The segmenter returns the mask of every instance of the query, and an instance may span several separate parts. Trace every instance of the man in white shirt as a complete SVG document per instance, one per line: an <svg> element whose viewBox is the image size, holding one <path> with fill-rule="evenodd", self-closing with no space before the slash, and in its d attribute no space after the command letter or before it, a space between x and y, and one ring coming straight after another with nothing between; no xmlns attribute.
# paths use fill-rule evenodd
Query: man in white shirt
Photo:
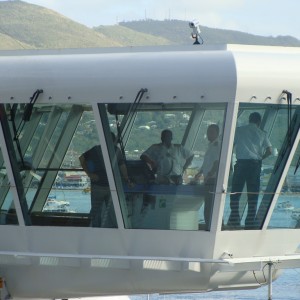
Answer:
<svg viewBox="0 0 300 300"><path fill-rule="evenodd" d="M240 226L239 202L245 183L247 186L248 208L247 216L245 222L245 229L251 229L256 225L254 224L260 187L260 177L262 160L269 156L272 152L272 146L267 135L267 133L260 129L261 119L261 115L257 112L252 112L249 117L249 124L236 129L235 139L234 143L235 145L237 162L234 167L234 172L232 180L232 185L230 201L231 213L228 223L228 225L235 226Z"/></svg>
<svg viewBox="0 0 300 300"><path fill-rule="evenodd" d="M179 144L172 144L173 135L171 130L166 129L162 131L161 136L161 143L152 145L142 154L140 158L150 165L152 170L157 174L156 182L160 184L182 184L182 175L186 169L190 164L194 156L193 152L187 149Z"/></svg>
<svg viewBox="0 0 300 300"><path fill-rule="evenodd" d="M209 143L208 147L204 156L203 163L199 171L195 176L196 181L200 176L204 177L205 204L204 205L204 217L207 231L210 227L213 204L215 186L216 182L219 163L221 144L219 140L219 128L217 124L210 124L207 129L207 138L210 143Z"/></svg>

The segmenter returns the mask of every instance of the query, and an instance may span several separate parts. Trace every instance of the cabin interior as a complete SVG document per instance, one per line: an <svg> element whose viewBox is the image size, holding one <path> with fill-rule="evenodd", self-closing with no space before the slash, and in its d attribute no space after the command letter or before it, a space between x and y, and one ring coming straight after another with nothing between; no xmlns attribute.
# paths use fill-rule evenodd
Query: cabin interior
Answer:
<svg viewBox="0 0 300 300"><path fill-rule="evenodd" d="M300 106L283 104L239 103L232 120L232 110L228 109L228 103L144 103L137 101L130 104L118 103L80 104L43 104L15 104L9 103L0 105L2 134L1 139L0 164L0 224L4 225L93 227L90 216L91 204L91 182L79 162L80 155L96 145L100 144L112 199L103 203L101 228L149 229L160 230L246 230L245 221L248 211L246 189L242 193L239 208L241 222L240 226L231 226L228 221L231 213L230 200L232 175L235 162L234 134L237 127L248 123L249 115L253 112L259 112L262 117L261 128L266 131L272 144L273 153L262 162L258 205L252 230L287 228L300 228L300 174L298 169L300 162L300 149L298 132L300 124ZM180 144L194 152L194 158L184 173L182 184L158 184L155 180L155 175L139 157L152 144L160 143L161 131L169 128L173 133L173 143ZM204 211L204 195L203 180L194 178L203 163L204 155L209 143L206 135L207 127L211 124L217 124L220 129L219 138L220 146L218 174L214 189L209 224L205 224ZM117 145L123 154L130 179L134 184L130 186L122 180L110 132L114 132L117 137ZM215 229L212 220L219 220ZM228 163L223 159L230 156Z"/></svg>

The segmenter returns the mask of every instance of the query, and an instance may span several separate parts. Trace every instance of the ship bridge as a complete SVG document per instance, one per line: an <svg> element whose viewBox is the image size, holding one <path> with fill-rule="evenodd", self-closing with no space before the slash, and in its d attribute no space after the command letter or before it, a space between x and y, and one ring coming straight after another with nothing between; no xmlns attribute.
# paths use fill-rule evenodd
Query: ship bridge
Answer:
<svg viewBox="0 0 300 300"><path fill-rule="evenodd" d="M7 289L12 297L48 298L63 298L120 294L202 292L216 290L257 288L272 281L280 275L281 269L299 267L300 221L300 132L300 50L295 48L227 45L221 46L142 48L96 50L42 51L13 51L0 53L0 237L0 276L5 280ZM233 178L238 158L234 141L237 128L248 124L250 115L255 112L261 116L260 128L270 142L272 150L270 155L261 161L257 189L246 185L238 192L233 188ZM164 176L169 179L161 182L157 173L140 157L151 145L161 143L161 133L165 128L173 132L172 143L194 156L190 164L184 167L185 159L166 153ZM216 162L213 179L207 189L207 179L197 175L203 166L209 145L207 130L211 124L219 128L217 141ZM176 158L182 170L178 181L171 177ZM238 193L238 201L231 200ZM249 168L248 173L253 175L254 170Z"/></svg>

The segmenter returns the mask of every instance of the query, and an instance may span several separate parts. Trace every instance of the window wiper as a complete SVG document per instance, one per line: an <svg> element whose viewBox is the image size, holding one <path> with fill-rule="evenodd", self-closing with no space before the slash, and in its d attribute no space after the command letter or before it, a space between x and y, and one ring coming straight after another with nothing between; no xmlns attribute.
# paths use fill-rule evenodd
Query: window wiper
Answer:
<svg viewBox="0 0 300 300"><path fill-rule="evenodd" d="M13 139L16 143L17 148L21 161L23 168L26 168L21 149L19 137L24 127L26 122L30 121L34 105L36 102L39 96L44 91L41 89L37 89L34 93L30 98L30 102L25 105L23 114L22 119L17 129L15 119L18 104L14 104L10 111L12 124L14 133L14 137Z"/></svg>
<svg viewBox="0 0 300 300"><path fill-rule="evenodd" d="M278 159L274 168L274 173L276 173L276 172L285 156L285 155L287 152L292 146L291 140L292 132L291 130L291 134L289 138L288 133L286 136L282 146L282 150L280 155L279 160ZM291 123L291 128L296 124L297 118L295 117Z"/></svg>
<svg viewBox="0 0 300 300"><path fill-rule="evenodd" d="M137 109L143 96L149 90L146 88L141 88L137 94L135 99L133 103L131 103L128 110L126 115L124 116L125 120L121 122L125 125L121 129L121 127L116 114L116 120L118 135L118 141L120 145L121 150L125 158L125 149L123 141L126 134L132 121L135 117L137 113Z"/></svg>
<svg viewBox="0 0 300 300"><path fill-rule="evenodd" d="M34 105L36 102L40 94L44 92L43 91L42 89L39 89L34 92L34 94L30 98L30 102L26 104L24 110L22 118L22 120L20 123L18 128L15 133L15 139L18 139L21 132L26 122L30 121L31 116Z"/></svg>
<svg viewBox="0 0 300 300"><path fill-rule="evenodd" d="M128 111L125 117L124 127L122 128L120 128L120 136L123 137L127 131L129 127L129 125L137 112L137 109L144 94L145 93L148 91L146 88L143 88L139 90L133 103L130 104Z"/></svg>
<svg viewBox="0 0 300 300"><path fill-rule="evenodd" d="M288 142L290 146L291 144L291 138L292 130L291 126L292 116L292 93L286 90L283 90L282 93L287 95L287 105L288 113L287 124L288 132L287 134L288 138Z"/></svg>
<svg viewBox="0 0 300 300"><path fill-rule="evenodd" d="M281 154L278 161L277 160L276 164L274 168L274 172L273 173L275 174L283 160L284 157L289 148L291 148L292 144L291 140L292 138L293 128L296 123L296 116L292 121L292 93L286 90L283 90L282 93L287 95L287 102L288 106L287 107L288 111L287 124L287 135L283 144Z"/></svg>
<svg viewBox="0 0 300 300"><path fill-rule="evenodd" d="M295 167L294 175L295 175L300 165L300 154L299 157ZM299 127L298 130L300 129Z"/></svg>

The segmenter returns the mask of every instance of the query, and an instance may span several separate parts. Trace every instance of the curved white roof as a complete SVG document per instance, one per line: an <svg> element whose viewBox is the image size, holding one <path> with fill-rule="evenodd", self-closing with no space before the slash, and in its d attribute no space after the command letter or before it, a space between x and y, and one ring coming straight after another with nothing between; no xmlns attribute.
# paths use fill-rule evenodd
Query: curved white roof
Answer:
<svg viewBox="0 0 300 300"><path fill-rule="evenodd" d="M300 49L283 47L243 46L229 45L214 47L203 46L142 48L116 49L108 53L108 49L100 50L88 50L83 55L82 50L58 51L24 51L4 52L0 53L0 102L6 102L12 98L18 102L27 100L36 89L43 89L44 93L41 97L42 101L63 102L70 98L73 102L86 100L93 102L117 102L121 100L125 102L132 102L132 97L141 88L148 88L148 99L155 101L186 102L214 102L240 101L244 102L253 101L272 101L277 102L282 90L286 89L300 97L299 81L300 77Z"/></svg>
<svg viewBox="0 0 300 300"><path fill-rule="evenodd" d="M287 90L293 94L294 98L300 97L300 87L299 83L300 79L300 48L285 47L229 45L227 49L233 53L236 69L237 77L236 100L242 102L255 101L262 102L267 101L276 103L279 99L282 90Z"/></svg>

